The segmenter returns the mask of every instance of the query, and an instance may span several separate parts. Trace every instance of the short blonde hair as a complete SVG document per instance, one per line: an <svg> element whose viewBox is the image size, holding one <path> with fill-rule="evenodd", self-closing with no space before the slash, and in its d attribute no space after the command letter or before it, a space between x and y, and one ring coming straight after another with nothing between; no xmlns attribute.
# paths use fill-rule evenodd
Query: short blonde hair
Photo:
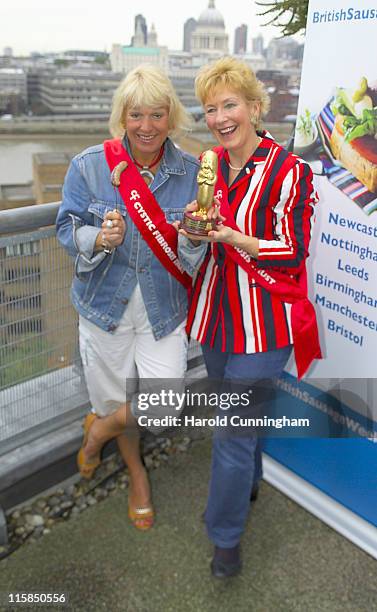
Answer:
<svg viewBox="0 0 377 612"><path fill-rule="evenodd" d="M259 102L260 110L259 116L256 119L256 127L259 127L260 119L267 114L270 107L270 98L266 91L263 83L257 79L255 73L246 62L232 57L224 57L216 61L202 67L199 72L195 80L195 92L202 105L206 103L208 99L213 93L222 88L228 88L240 94L250 103L254 101Z"/></svg>
<svg viewBox="0 0 377 612"><path fill-rule="evenodd" d="M169 132L173 135L190 127L191 119L181 103L170 80L161 70L154 66L146 64L142 64L127 74L114 93L111 114L109 122L110 133L115 137L122 138L125 132L125 115L129 109L144 106L153 107L167 107L169 117Z"/></svg>

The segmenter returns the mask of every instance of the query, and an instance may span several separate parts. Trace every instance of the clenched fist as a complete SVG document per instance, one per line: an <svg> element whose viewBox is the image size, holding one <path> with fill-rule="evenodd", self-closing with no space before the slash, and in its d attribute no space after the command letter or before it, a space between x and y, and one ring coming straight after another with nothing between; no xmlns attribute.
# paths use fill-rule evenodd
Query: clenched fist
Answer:
<svg viewBox="0 0 377 612"><path fill-rule="evenodd" d="M106 214L103 221L100 232L97 238L98 246L102 247L102 249L113 249L122 244L126 230L126 225L123 217L118 211L114 210L107 213Z"/></svg>

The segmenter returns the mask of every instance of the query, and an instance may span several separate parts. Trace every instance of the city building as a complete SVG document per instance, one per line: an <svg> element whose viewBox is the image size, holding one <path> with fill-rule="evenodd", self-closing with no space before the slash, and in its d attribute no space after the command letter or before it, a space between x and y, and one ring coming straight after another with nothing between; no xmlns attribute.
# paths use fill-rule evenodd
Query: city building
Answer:
<svg viewBox="0 0 377 612"><path fill-rule="evenodd" d="M158 45L157 34L153 24L151 30L148 30L145 19L142 15L138 15L135 19L135 31L129 46L118 44L113 44L110 58L111 68L113 72L127 74L128 72L142 63L147 63L158 66L164 71L168 71L168 51L167 47Z"/></svg>
<svg viewBox="0 0 377 612"><path fill-rule="evenodd" d="M0 68L0 114L10 113L11 114L17 114L21 112L25 109L27 102L27 79L26 72L20 68Z"/></svg>
<svg viewBox="0 0 377 612"><path fill-rule="evenodd" d="M257 72L257 77L264 83L271 98L271 107L266 119L269 122L275 123L284 122L292 123L297 112L298 99L299 95L299 90L297 83L298 70L291 69L287 70L265 69Z"/></svg>
<svg viewBox="0 0 377 612"><path fill-rule="evenodd" d="M238 55L237 57L247 63L252 69L255 73L266 68L266 60L263 56L257 55L255 55L251 53L245 53L247 54Z"/></svg>
<svg viewBox="0 0 377 612"><path fill-rule="evenodd" d="M248 29L246 24L243 24L236 28L235 32L234 41L234 54L242 54L246 53L247 49L247 33Z"/></svg>
<svg viewBox="0 0 377 612"><path fill-rule="evenodd" d="M181 70L179 76L170 76L173 85L181 102L186 108L190 109L190 108L198 106L198 101L195 95L194 85L194 81L196 74L192 75L192 71L188 71L188 75L183 75Z"/></svg>
<svg viewBox="0 0 377 612"><path fill-rule="evenodd" d="M274 69L278 69L294 67L300 67L302 59L301 46L296 40L291 37L284 38L274 38L269 43L266 50L266 56L269 68Z"/></svg>
<svg viewBox="0 0 377 612"><path fill-rule="evenodd" d="M135 33L132 37L131 42L131 46L135 48L147 46L147 38L144 34L144 33L141 22L139 21L135 21Z"/></svg>
<svg viewBox="0 0 377 612"><path fill-rule="evenodd" d="M62 196L62 187L67 170L73 154L60 152L43 153L33 154L33 187L36 203L39 204L60 201Z"/></svg>
<svg viewBox="0 0 377 612"><path fill-rule="evenodd" d="M188 108L198 106L198 102L195 95L194 86L194 80L197 74L200 65L196 65L192 54L186 51L177 50L179 51L169 51L169 61L168 74L178 95L183 105Z"/></svg>
<svg viewBox="0 0 377 612"><path fill-rule="evenodd" d="M191 38L192 34L195 30L197 25L197 20L193 18L190 18L185 22L184 27L183 49L186 52L191 52Z"/></svg>
<svg viewBox="0 0 377 612"><path fill-rule="evenodd" d="M260 33L259 35L253 38L252 39L252 53L255 55L263 55L264 51L264 41L263 37Z"/></svg>
<svg viewBox="0 0 377 612"><path fill-rule="evenodd" d="M194 117L202 114L194 92L194 81L199 69L210 60L228 53L228 39L222 14L216 9L214 0L210 0L208 6L201 14L198 20L191 18L186 21L184 27L184 51L169 51L169 60L168 73L182 102L192 113Z"/></svg>
<svg viewBox="0 0 377 612"><path fill-rule="evenodd" d="M25 71L21 68L0 68L0 90L3 94L10 93L18 93L26 102L27 96L27 80Z"/></svg>
<svg viewBox="0 0 377 612"><path fill-rule="evenodd" d="M151 29L148 31L147 36L147 46L152 48L156 48L158 47L157 38L157 33L154 24L152 23Z"/></svg>
<svg viewBox="0 0 377 612"><path fill-rule="evenodd" d="M270 94L273 89L278 90L287 90L290 86L290 79L289 75L286 71L282 71L274 69L266 69L258 71L258 77L264 84L268 88L270 88Z"/></svg>
<svg viewBox="0 0 377 612"><path fill-rule="evenodd" d="M62 55L61 60L74 63L91 63L106 64L109 59L109 53L101 51L85 50L66 50Z"/></svg>
<svg viewBox="0 0 377 612"><path fill-rule="evenodd" d="M71 69L49 70L36 74L30 80L33 88L34 104L38 100L45 110L53 114L102 114L108 117L111 107L113 94L121 79L121 75L108 70L86 69Z"/></svg>
<svg viewBox="0 0 377 612"><path fill-rule="evenodd" d="M134 31L135 33L131 40L131 46L137 47L139 46L143 46L148 44L148 35L147 24L146 20L144 16L140 14L135 16L134 25Z"/></svg>
<svg viewBox="0 0 377 612"><path fill-rule="evenodd" d="M112 48L111 57L111 65L113 72L127 74L128 72L142 63L146 63L158 66L164 71L168 71L168 52L167 47L136 47L114 44Z"/></svg>
<svg viewBox="0 0 377 612"><path fill-rule="evenodd" d="M223 17L221 13L215 6L215 0L209 0L208 7L201 14L198 20L197 25L191 36L191 52L194 54L200 54L210 56L220 56L228 53L228 35L225 30L225 26Z"/></svg>
<svg viewBox="0 0 377 612"><path fill-rule="evenodd" d="M4 210L13 208L17 208L25 206L29 206L35 204L35 197L33 192L32 183L26 183L22 184L0 184L0 210Z"/></svg>

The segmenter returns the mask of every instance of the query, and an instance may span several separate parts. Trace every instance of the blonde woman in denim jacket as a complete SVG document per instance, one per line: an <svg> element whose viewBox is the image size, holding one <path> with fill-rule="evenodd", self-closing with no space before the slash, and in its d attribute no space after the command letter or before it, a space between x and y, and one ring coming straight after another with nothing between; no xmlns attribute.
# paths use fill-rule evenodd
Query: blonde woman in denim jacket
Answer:
<svg viewBox="0 0 377 612"><path fill-rule="evenodd" d="M115 438L130 475L129 517L138 529L147 530L153 525L154 514L148 477L140 456L139 435L135 413L137 401L134 384L137 379L175 379L182 383L186 369L187 341L185 326L187 311L187 293L183 285L170 274L151 250L131 218L117 190L112 186L110 169L106 159L103 145L97 145L82 152L73 159L65 179L62 204L57 219L58 240L75 259L75 273L71 294L73 304L79 315L80 349L92 410L84 421L84 440L78 456L78 465L82 477L91 478L100 463L101 448L110 438ZM186 126L188 118L168 78L154 67L140 66L129 73L115 92L110 123L111 134L121 139L122 145L139 171L169 223L181 217L185 205L195 198L198 163L192 156L178 149L168 136Z"/></svg>

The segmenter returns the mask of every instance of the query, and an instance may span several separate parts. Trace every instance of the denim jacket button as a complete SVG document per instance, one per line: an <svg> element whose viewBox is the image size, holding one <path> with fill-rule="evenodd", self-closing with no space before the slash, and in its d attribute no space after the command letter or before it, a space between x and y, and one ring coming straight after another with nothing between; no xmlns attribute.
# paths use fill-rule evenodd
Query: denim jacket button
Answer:
<svg viewBox="0 0 377 612"><path fill-rule="evenodd" d="M146 268L142 267L140 268L139 268L138 272L142 273L146 271Z"/></svg>
<svg viewBox="0 0 377 612"><path fill-rule="evenodd" d="M108 331L110 331L111 332L116 330L117 326L114 324L110 324L108 327Z"/></svg>
<svg viewBox="0 0 377 612"><path fill-rule="evenodd" d="M121 300L122 304L127 305L129 300L126 298Z"/></svg>

